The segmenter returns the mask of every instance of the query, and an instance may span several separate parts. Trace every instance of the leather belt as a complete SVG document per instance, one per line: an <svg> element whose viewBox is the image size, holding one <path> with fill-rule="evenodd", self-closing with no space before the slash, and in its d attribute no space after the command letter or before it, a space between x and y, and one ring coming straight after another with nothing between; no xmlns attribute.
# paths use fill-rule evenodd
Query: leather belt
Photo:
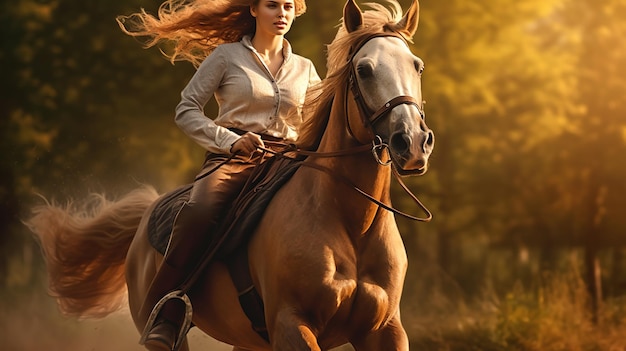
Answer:
<svg viewBox="0 0 626 351"><path fill-rule="evenodd" d="M281 142L285 140L284 139L266 134L253 132L256 134L260 135L263 141ZM231 131L234 132L239 135L243 135L249 131L239 129L237 128L227 128Z"/></svg>

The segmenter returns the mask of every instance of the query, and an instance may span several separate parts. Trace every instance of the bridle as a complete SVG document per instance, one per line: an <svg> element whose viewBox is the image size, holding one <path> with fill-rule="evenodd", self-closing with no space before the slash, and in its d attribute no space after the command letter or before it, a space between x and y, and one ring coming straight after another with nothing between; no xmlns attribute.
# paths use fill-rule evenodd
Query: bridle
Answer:
<svg viewBox="0 0 626 351"><path fill-rule="evenodd" d="M421 118L424 119L425 115L421 103L411 96L403 95L395 97L384 104L378 110L374 111L370 109L365 101L357 80L355 68L353 61L356 55L364 45L372 39L380 37L395 37L400 39L408 46L405 38L397 32L384 32L382 33L377 33L367 36L360 41L351 49L351 53L348 60L349 72L347 90L351 92L358 108L360 117L363 124L366 128L374 147L380 149L388 147L378 135L374 132L374 126L381 118L386 116L392 109L400 105L405 104L413 105L417 108ZM347 98L346 101L346 125L350 134L354 139L359 140L355 135L350 124L347 111ZM390 162L382 162L373 149L375 157L380 164L386 165Z"/></svg>
<svg viewBox="0 0 626 351"><path fill-rule="evenodd" d="M399 38L407 45L406 39L396 32L377 33L367 36L351 49L348 61L349 69L348 83L344 108L347 129L351 137L358 140L351 127L349 118L347 92L351 91L359 111L359 115L363 124L366 128L371 141L371 145L362 145L352 149L329 153L309 152L301 150L295 150L300 154L317 157L333 157L356 153L370 148L375 159L380 165L385 166L392 164L391 154L387 162L381 160L379 153L385 150L389 151L389 146L382 138L375 133L374 126L381 118L385 116L395 107L404 104L414 105L418 110L421 118L424 119L425 115L421 103L411 96L402 95L392 98L376 111L370 109L365 101L357 80L353 60L360 49L371 39L381 37L394 37ZM317 169L329 174L345 183L374 203L387 210L409 219L428 223L433 218L432 214L410 190L403 181L396 168L392 165L393 174L403 189L414 201L426 215L426 217L417 217L398 210L384 203L368 194L356 186L347 178L339 175L327 168L318 164L310 162L303 162L302 165Z"/></svg>

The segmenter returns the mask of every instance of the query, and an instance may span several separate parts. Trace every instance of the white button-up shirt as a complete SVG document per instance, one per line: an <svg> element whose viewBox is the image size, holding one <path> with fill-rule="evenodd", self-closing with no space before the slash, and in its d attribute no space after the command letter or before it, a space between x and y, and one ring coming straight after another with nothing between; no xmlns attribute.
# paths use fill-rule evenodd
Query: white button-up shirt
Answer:
<svg viewBox="0 0 626 351"><path fill-rule="evenodd" d="M288 41L284 40L283 49L284 61L277 74L273 76L252 45L250 37L246 36L239 42L220 45L204 60L181 94L181 100L176 109L176 124L191 138L210 152L229 154L232 145L240 136L227 128L232 128L264 134L293 141L297 138L297 130L302 121L302 108L307 90L321 81L312 62L304 57L294 54ZM204 113L204 107L213 95L219 106L219 113L214 119L208 118Z"/></svg>

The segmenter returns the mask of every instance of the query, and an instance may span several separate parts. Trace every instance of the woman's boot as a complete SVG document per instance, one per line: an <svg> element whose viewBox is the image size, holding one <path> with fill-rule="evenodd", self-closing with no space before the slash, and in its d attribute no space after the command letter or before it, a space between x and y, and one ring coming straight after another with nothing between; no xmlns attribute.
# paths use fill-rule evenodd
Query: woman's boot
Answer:
<svg viewBox="0 0 626 351"><path fill-rule="evenodd" d="M193 272L210 242L209 227L206 222L207 214L196 213L196 209L185 202L176 216L170 240L163 261L152 282L143 305L140 311L140 315L147 323L141 341L150 351L175 351L183 340L187 330L180 331L186 317L190 323L191 306L185 291L179 294L171 294L166 301L158 302L165 296L181 287Z"/></svg>

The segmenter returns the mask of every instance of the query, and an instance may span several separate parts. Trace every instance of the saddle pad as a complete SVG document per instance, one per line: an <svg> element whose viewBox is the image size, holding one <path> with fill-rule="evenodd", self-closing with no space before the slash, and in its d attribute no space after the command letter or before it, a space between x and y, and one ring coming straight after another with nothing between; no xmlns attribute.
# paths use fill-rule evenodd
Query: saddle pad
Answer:
<svg viewBox="0 0 626 351"><path fill-rule="evenodd" d="M217 253L217 260L226 258L241 245L247 243L262 217L269 203L280 188L291 178L302 162L287 157L273 156L254 169L247 183L233 204L230 210L222 221L218 237L227 236Z"/></svg>
<svg viewBox="0 0 626 351"><path fill-rule="evenodd" d="M212 242L217 242L220 246L214 259L222 259L226 257L241 245L246 243L262 216L268 204L276 193L291 177L299 167L301 162L286 157L273 157L256 167L248 182L231 207L229 212L224 219ZM167 193L160 198L150 216L148 224L148 234L151 245L163 255L167 248L175 217L184 202L188 201L193 184L187 184Z"/></svg>
<svg viewBox="0 0 626 351"><path fill-rule="evenodd" d="M161 196L150 216L148 224L148 235L151 245L159 252L164 255L168 245L175 217L185 201L189 200L192 184L188 184L178 188Z"/></svg>

